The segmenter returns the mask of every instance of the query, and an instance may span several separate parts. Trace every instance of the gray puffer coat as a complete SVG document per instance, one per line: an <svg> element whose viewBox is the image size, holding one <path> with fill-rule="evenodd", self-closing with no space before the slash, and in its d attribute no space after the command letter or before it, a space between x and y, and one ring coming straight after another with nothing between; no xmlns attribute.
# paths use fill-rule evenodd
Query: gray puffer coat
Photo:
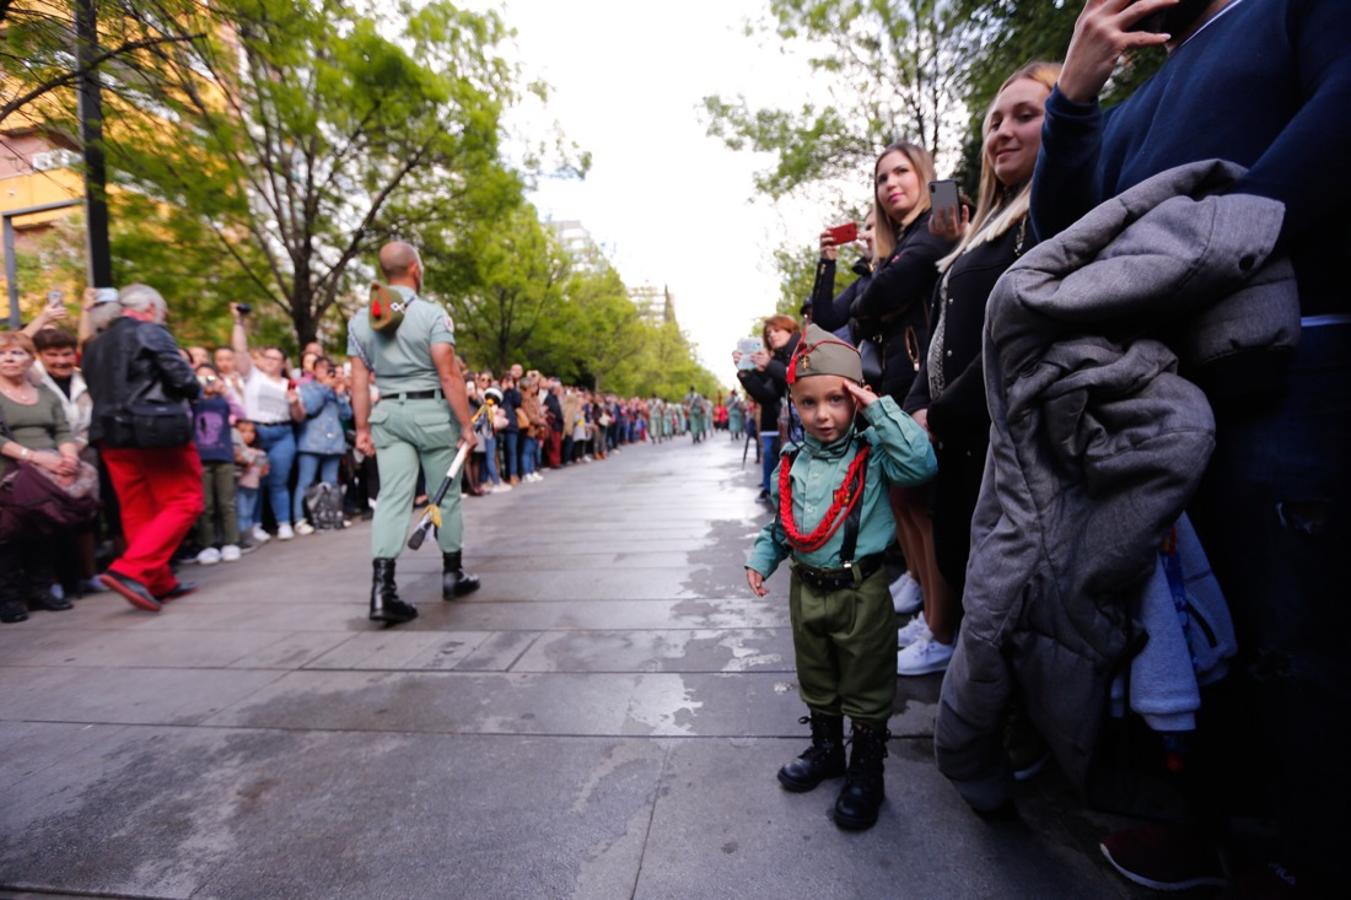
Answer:
<svg viewBox="0 0 1351 900"><path fill-rule="evenodd" d="M1292 267L1283 259L1270 260L1285 211L1278 201L1223 192L1243 171L1231 164L1211 160L1167 170L1094 209L1071 228L1029 252L999 280L989 300L983 343L985 385L992 422L989 458L974 520L958 646L942 685L935 740L939 766L973 807L992 810L1008 798L1012 783L1000 736L1005 709L1015 689L1065 772L1082 788L1106 709L1110 677L1129 659L1133 632L1127 609L1153 571L1160 540L1190 502L1214 445L1214 418L1204 392L1178 370L1201 374L1238 359L1269 359L1298 342L1299 311Z"/></svg>

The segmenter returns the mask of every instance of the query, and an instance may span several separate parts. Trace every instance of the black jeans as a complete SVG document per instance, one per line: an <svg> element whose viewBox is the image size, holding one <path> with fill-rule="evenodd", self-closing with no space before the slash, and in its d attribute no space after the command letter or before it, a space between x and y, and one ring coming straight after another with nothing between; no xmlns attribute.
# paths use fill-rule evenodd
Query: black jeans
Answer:
<svg viewBox="0 0 1351 900"><path fill-rule="evenodd" d="M1234 673L1242 711L1227 723L1225 745L1231 755L1228 804L1250 793L1244 786L1255 784L1276 815L1282 839L1302 889L1346 884L1349 831L1345 812L1351 799L1351 672L1346 641L1351 634L1351 604L1341 563L1351 546L1351 323L1305 327L1289 376L1272 397L1258 403L1216 404L1217 445L1191 514L1234 617L1241 652Z"/></svg>

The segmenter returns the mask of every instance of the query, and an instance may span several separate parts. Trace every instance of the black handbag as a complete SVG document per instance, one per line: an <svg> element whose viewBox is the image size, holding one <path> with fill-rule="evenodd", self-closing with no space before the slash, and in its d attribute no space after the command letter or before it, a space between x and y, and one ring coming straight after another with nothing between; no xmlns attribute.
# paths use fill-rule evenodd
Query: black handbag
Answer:
<svg viewBox="0 0 1351 900"><path fill-rule="evenodd" d="M865 383L875 391L880 391L883 380L885 367L882 342L872 337L860 339L858 348L861 357L863 378Z"/></svg>

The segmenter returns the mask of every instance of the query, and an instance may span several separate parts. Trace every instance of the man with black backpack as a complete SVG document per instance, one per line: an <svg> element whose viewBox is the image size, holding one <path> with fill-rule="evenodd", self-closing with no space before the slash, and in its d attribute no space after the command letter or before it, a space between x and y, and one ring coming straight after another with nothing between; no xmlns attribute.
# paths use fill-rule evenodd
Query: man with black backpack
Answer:
<svg viewBox="0 0 1351 900"><path fill-rule="evenodd" d="M164 323L168 306L155 288L135 283L119 292L122 315L87 346L82 368L93 400L90 442L98 446L120 503L126 550L102 575L103 584L141 609L158 613L162 603L188 593L192 587L178 583L169 567L171 557L203 511L202 466L192 442L192 417L188 402L201 394L200 384Z"/></svg>

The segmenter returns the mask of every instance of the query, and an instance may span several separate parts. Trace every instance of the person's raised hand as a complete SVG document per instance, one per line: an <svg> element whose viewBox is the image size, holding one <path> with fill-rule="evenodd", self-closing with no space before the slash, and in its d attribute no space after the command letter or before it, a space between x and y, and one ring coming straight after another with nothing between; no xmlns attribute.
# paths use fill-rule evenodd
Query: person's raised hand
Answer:
<svg viewBox="0 0 1351 900"><path fill-rule="evenodd" d="M751 358L757 370L763 371L767 366L771 358L769 351L761 349L752 353Z"/></svg>
<svg viewBox="0 0 1351 900"><path fill-rule="evenodd" d="M1177 4L1180 0L1087 0L1077 20L1058 81L1061 93L1069 100L1079 103L1088 103L1094 101L1110 77L1123 53L1132 49L1163 45L1172 35L1132 30L1137 25L1152 15Z"/></svg>
<svg viewBox="0 0 1351 900"><path fill-rule="evenodd" d="M829 228L820 234L819 243L821 258L835 261L838 256L838 246Z"/></svg>
<svg viewBox="0 0 1351 900"><path fill-rule="evenodd" d="M958 241L964 237L970 225L970 208L964 204L960 204L960 213L957 209L949 208L935 208L929 218L928 227L931 233L952 242Z"/></svg>
<svg viewBox="0 0 1351 900"><path fill-rule="evenodd" d="M732 351L732 357L734 364L739 366L740 362L743 357L743 353L739 349Z"/></svg>
<svg viewBox="0 0 1351 900"><path fill-rule="evenodd" d="M763 597L767 595L768 590L764 585L764 579L760 572L751 568L746 568L746 576L748 585L756 596Z"/></svg>
<svg viewBox="0 0 1351 900"><path fill-rule="evenodd" d="M859 384L848 379L843 380L845 388L850 394L862 407L866 408L879 399L875 393L865 384Z"/></svg>

